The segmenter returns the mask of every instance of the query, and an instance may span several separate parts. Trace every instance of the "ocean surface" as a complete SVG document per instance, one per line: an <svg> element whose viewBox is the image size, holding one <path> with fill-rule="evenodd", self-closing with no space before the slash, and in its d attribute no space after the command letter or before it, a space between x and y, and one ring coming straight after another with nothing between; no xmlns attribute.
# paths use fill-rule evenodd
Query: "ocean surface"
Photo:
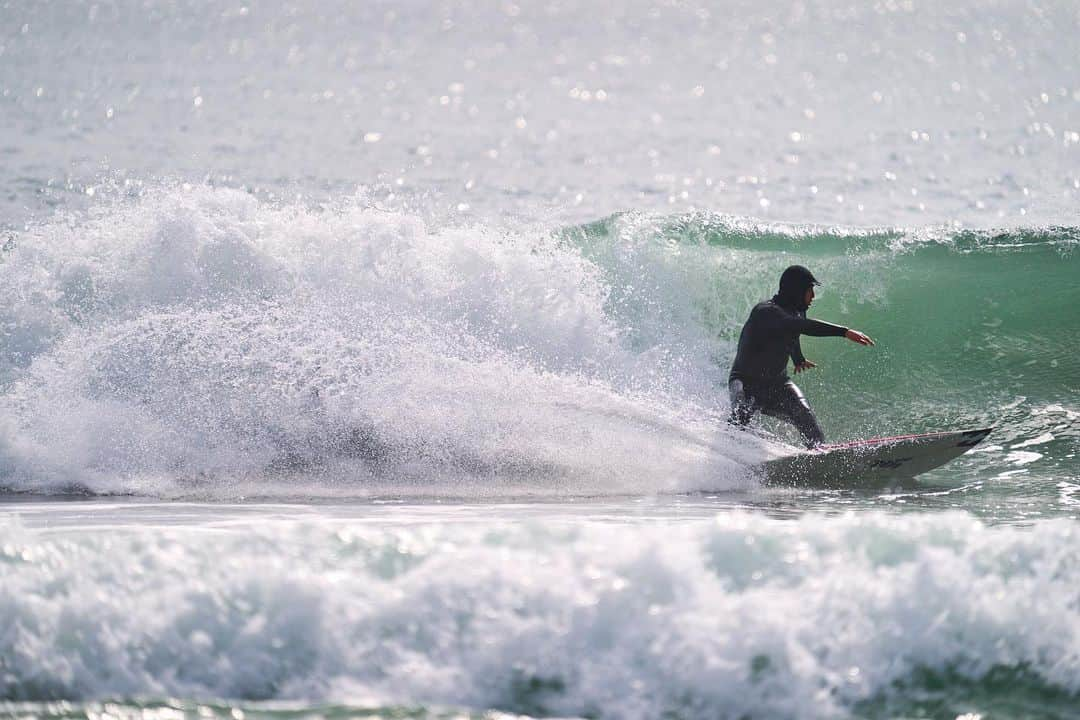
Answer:
<svg viewBox="0 0 1080 720"><path fill-rule="evenodd" d="M1080 9L1075 2L1013 1L514 2L0 2L0 716L31 719L390 718L1070 719L1080 717ZM762 487L752 468L798 444L791 430L766 419L750 433L729 428L726 380L741 324L791 263L807 264L824 283L810 315L867 332L877 347L806 337L802 349L820 367L798 377L830 440L994 426L980 447L917 480L868 490Z"/></svg>

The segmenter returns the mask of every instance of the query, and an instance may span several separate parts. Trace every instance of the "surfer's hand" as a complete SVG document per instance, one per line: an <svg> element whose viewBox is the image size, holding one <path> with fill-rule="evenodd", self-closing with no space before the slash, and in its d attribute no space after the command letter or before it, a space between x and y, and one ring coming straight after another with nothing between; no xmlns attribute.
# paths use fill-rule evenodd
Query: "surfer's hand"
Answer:
<svg viewBox="0 0 1080 720"><path fill-rule="evenodd" d="M856 330L849 329L844 336L850 340L861 345L868 346L874 346L875 344L873 340L868 336Z"/></svg>
<svg viewBox="0 0 1080 720"><path fill-rule="evenodd" d="M800 372L808 370L817 367L816 363L811 361L805 360L800 363L796 363L794 366L794 371L797 375Z"/></svg>

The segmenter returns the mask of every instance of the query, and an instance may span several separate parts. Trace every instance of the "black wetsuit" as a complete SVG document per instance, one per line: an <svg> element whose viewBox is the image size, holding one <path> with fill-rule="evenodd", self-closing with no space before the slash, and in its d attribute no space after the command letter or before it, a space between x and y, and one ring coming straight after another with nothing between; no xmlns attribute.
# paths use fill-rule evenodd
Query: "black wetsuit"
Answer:
<svg viewBox="0 0 1080 720"><path fill-rule="evenodd" d="M844 337L848 328L807 318L799 300L794 298L795 293L788 293L788 298L780 294L755 306L741 332L737 353L729 378L732 411L731 422L741 426L747 425L754 414L759 412L793 423L811 447L824 442L824 436L811 408L801 391L788 377L786 370L789 357L796 364L804 362L799 339L800 335Z"/></svg>

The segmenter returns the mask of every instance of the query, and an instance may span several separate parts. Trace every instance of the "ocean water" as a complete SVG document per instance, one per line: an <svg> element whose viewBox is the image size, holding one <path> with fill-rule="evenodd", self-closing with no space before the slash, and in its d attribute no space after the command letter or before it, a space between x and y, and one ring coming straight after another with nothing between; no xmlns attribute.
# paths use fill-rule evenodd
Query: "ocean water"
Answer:
<svg viewBox="0 0 1080 720"><path fill-rule="evenodd" d="M1080 10L1071 2L625 2L289 3L0 2L0 715L24 718L842 718L1080 718L1080 55ZM807 264L824 283L811 315L868 332L877 347L806 337L802 348L820 367L798 378L831 441L948 428L995 427L979 448L918 480L867 490L761 487L752 467L797 443L791 431L767 420L749 433L728 428L726 380L741 324L788 264Z"/></svg>

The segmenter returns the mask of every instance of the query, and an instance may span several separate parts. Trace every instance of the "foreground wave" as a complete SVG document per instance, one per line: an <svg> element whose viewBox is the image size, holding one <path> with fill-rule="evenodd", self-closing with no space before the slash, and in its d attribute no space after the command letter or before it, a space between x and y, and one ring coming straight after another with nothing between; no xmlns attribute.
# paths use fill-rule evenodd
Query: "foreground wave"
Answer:
<svg viewBox="0 0 1080 720"><path fill-rule="evenodd" d="M242 530L134 527L113 533L33 530L9 522L0 531L0 606L8 628L0 636L0 698L15 702L173 697L383 707L460 707L542 715L605 717L862 717L933 700L939 707L988 707L1023 696L1029 710L1049 711L1080 700L1080 564L1076 563L1077 525L1069 520L1042 521L1027 529L985 526L966 514L806 516L793 522L730 512L711 521L678 525L528 522L469 524L422 523L399 527L325 521L269 522Z"/></svg>

